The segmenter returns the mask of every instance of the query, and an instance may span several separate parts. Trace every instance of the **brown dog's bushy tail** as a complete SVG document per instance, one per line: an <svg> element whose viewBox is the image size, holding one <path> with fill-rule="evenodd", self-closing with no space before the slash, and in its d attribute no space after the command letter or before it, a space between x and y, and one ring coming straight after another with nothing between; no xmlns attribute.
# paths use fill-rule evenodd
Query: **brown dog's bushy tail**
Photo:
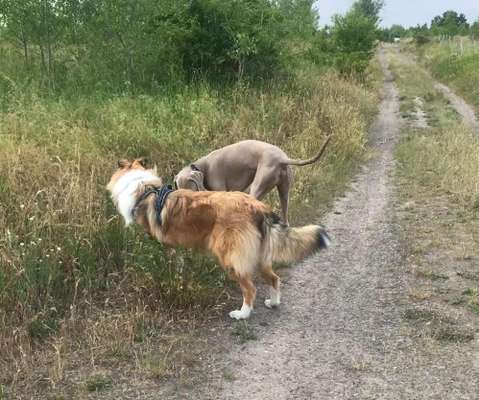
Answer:
<svg viewBox="0 0 479 400"><path fill-rule="evenodd" d="M273 214L265 216L265 243L264 254L265 260L275 262L288 264L298 262L322 249L326 249L330 244L330 239L324 228L318 225L309 225L301 227L290 227L280 223L277 217Z"/></svg>

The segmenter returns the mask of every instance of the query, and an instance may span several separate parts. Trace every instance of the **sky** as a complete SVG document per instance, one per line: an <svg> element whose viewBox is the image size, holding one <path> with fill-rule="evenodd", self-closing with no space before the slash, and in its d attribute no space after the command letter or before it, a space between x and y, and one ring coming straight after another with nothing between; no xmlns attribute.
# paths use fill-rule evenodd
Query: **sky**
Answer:
<svg viewBox="0 0 479 400"><path fill-rule="evenodd" d="M380 15L381 19L380 25L387 28L393 24L399 24L407 27L419 24L430 23L434 16L439 15L448 10L453 10L465 14L469 22L473 22L479 18L479 0L385 0L385 5ZM354 0L319 0L316 7L319 9L320 21L320 25L330 24L332 15L338 13L343 14L353 5Z"/></svg>

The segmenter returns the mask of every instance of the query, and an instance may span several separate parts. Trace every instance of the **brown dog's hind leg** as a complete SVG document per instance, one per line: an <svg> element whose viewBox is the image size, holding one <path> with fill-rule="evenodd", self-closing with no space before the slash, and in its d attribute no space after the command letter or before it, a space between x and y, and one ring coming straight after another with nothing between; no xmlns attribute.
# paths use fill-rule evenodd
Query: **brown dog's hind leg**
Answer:
<svg viewBox="0 0 479 400"><path fill-rule="evenodd" d="M229 273L230 278L238 282L240 286L243 296L243 304L240 310L235 310L230 312L229 315L230 317L238 320L242 319L246 319L250 316L253 306L256 294L256 289L254 285L250 274L246 274L239 276L231 269Z"/></svg>
<svg viewBox="0 0 479 400"><path fill-rule="evenodd" d="M274 272L271 265L266 265L261 269L261 274L263 278L270 286L270 299L265 299L265 306L269 308L275 307L280 304L280 279Z"/></svg>

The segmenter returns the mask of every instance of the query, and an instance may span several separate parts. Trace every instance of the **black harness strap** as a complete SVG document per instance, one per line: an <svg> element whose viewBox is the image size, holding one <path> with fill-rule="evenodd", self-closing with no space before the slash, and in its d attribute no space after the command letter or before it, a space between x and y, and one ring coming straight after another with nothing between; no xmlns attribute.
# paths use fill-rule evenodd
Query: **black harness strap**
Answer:
<svg viewBox="0 0 479 400"><path fill-rule="evenodd" d="M135 215L138 207L142 201L143 201L152 194L156 194L156 198L154 206L155 206L155 210L157 217L158 224L161 226L162 224L161 213L165 203L169 194L174 191L171 185L164 185L160 187L153 187L147 190L138 198L132 211L133 215Z"/></svg>

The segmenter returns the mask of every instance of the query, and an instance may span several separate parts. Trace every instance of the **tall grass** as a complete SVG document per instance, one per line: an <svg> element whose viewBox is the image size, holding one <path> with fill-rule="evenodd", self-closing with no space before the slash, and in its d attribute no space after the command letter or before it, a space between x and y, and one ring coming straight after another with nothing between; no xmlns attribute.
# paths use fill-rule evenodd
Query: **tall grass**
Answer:
<svg viewBox="0 0 479 400"><path fill-rule="evenodd" d="M421 50L426 64L436 78L450 85L479 110L479 41L470 39L465 37L457 37L452 40L442 41L437 41L426 46Z"/></svg>
<svg viewBox="0 0 479 400"><path fill-rule="evenodd" d="M417 130L412 130L399 145L397 151L401 173L409 178L411 192L414 187L419 188L430 187L432 191L442 194L448 194L456 200L457 206L472 211L479 211L479 154L477 150L479 146L479 139L465 126L461 124L451 124L450 126L436 129L432 135L432 130L426 130L426 134Z"/></svg>
<svg viewBox="0 0 479 400"><path fill-rule="evenodd" d="M134 310L149 310L154 313L173 307L177 310L192 310L211 306L226 298L223 273L209 257L178 248L173 255L158 243L145 239L139 229L124 229L104 189L118 158L146 156L157 164L164 181L169 181L182 166L218 147L246 138L256 138L277 144L295 158L307 157L316 152L325 136L332 133L334 138L321 164L296 169L292 197L293 223L319 216L345 184L364 152L366 130L376 111L376 97L370 90L331 72L319 77L315 72L306 70L295 79L258 88L239 86L219 90L201 84L166 93L136 95L130 94L110 96L103 94L65 98L45 96L32 85L23 86L3 77L9 90L3 91L0 133L0 383L23 375L33 365L29 349L57 334L67 338L68 329L93 329L88 324L80 325L86 315L114 306L136 315ZM269 199L275 207L277 197L275 193Z"/></svg>

